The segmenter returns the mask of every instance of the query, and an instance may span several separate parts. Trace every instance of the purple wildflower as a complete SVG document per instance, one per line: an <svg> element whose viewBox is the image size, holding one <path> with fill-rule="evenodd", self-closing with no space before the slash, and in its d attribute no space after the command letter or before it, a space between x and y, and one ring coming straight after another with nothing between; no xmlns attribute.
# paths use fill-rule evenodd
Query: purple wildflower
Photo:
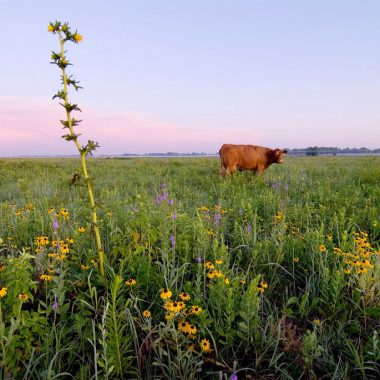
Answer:
<svg viewBox="0 0 380 380"><path fill-rule="evenodd" d="M173 220L175 221L177 218L177 214L175 211L172 215Z"/></svg>
<svg viewBox="0 0 380 380"><path fill-rule="evenodd" d="M285 184L285 191L288 191L288 184Z"/></svg>
<svg viewBox="0 0 380 380"><path fill-rule="evenodd" d="M164 181L162 184L162 189L165 189L167 186L166 182Z"/></svg>
<svg viewBox="0 0 380 380"><path fill-rule="evenodd" d="M200 255L198 255L197 260L197 261L199 264L202 263L202 259Z"/></svg>
<svg viewBox="0 0 380 380"><path fill-rule="evenodd" d="M246 227L246 231L249 235L251 233L252 229L251 225L250 224L249 222Z"/></svg>
<svg viewBox="0 0 380 380"><path fill-rule="evenodd" d="M53 310L57 310L59 306L59 305L57 301L57 297L55 294L55 301L52 306Z"/></svg>
<svg viewBox="0 0 380 380"><path fill-rule="evenodd" d="M171 198L168 202L171 207L174 203L174 200L172 199Z"/></svg>
<svg viewBox="0 0 380 380"><path fill-rule="evenodd" d="M238 375L237 377L236 373L233 373L230 378L230 380L238 380Z"/></svg>
<svg viewBox="0 0 380 380"><path fill-rule="evenodd" d="M176 240L174 235L172 234L171 233L170 238L171 244L173 248L174 248L176 244Z"/></svg>
<svg viewBox="0 0 380 380"><path fill-rule="evenodd" d="M59 224L57 220L54 220L53 223L53 227L54 231L57 231L59 228Z"/></svg>

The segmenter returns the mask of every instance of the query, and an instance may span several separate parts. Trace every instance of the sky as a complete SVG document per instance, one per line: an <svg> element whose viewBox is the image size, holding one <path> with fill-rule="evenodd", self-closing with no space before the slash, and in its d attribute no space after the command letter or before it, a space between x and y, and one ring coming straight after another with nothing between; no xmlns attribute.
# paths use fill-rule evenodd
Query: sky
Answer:
<svg viewBox="0 0 380 380"><path fill-rule="evenodd" d="M70 101L78 104L83 111L74 117L84 120L77 129L83 146L89 139L99 141L98 155L157 152L200 152L215 153L224 142L259 145L275 148L301 148L310 146L365 147L372 149L380 147L380 0L68 0L62 2L39 0L0 0L0 157L31 155L58 155L78 153L73 143L64 141L61 137L65 132L59 122L64 116L63 108L51 98L61 87L58 67L49 63L51 52L59 48L57 36L47 32L48 22L58 20L67 23L84 37L80 44L66 44L68 60L73 64L67 72L81 82L83 90L69 92Z"/></svg>

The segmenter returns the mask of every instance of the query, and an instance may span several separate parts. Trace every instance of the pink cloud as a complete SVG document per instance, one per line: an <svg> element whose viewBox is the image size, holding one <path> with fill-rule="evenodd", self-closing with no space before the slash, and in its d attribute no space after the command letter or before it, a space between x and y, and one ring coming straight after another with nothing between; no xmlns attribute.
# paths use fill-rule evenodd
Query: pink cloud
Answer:
<svg viewBox="0 0 380 380"><path fill-rule="evenodd" d="M81 144L85 144L88 139L99 141L101 147L97 150L97 154L114 154L175 151L180 152L216 152L223 143L240 143L244 141L259 143L260 137L258 133L253 130L234 128L203 128L171 124L158 120L126 112L114 113L100 112L84 105L82 114L75 114L76 118L84 120L77 129L77 133L82 133L79 139ZM0 97L0 156L66 154L77 154L74 144L64 141L60 137L67 132L60 126L59 119L64 118L64 112L57 102L17 97Z"/></svg>

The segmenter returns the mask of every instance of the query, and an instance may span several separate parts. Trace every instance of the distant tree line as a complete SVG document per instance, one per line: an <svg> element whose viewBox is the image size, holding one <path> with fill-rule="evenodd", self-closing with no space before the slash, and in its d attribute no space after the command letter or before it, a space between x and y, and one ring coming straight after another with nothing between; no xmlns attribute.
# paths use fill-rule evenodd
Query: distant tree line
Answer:
<svg viewBox="0 0 380 380"><path fill-rule="evenodd" d="M355 154L380 154L380 148L374 149L372 150L365 147L357 148L349 148L327 147L322 147L315 146L311 147L297 149L288 149L288 154L293 155L303 155L310 156L327 155L331 155L336 156L334 155Z"/></svg>
<svg viewBox="0 0 380 380"><path fill-rule="evenodd" d="M331 155L333 156L338 155L365 154L380 154L380 148L374 149L372 150L365 147L357 148L348 148L328 147L324 147L312 146L312 147L292 149L287 149L289 155L298 156L308 156ZM150 153L139 154L133 153L126 153L121 156L129 157L160 157L201 156L205 156L218 155L218 153L194 152L189 153L173 152L168 152L164 153L160 152L152 152Z"/></svg>

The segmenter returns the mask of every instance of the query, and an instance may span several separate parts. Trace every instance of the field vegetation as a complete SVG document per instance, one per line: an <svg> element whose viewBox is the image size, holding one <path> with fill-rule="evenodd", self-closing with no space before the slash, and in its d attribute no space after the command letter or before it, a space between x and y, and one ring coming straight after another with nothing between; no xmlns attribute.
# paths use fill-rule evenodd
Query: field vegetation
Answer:
<svg viewBox="0 0 380 380"><path fill-rule="evenodd" d="M80 176L79 161L72 159L0 159L0 341L1 379L175 379L374 379L380 377L380 299L380 158L309 157L305 158L288 158L284 164L271 166L261 177L242 171L223 181L218 176L218 160L214 158L174 158L92 159L88 161L96 197L100 232L105 254L105 275L101 276L85 181Z"/></svg>

